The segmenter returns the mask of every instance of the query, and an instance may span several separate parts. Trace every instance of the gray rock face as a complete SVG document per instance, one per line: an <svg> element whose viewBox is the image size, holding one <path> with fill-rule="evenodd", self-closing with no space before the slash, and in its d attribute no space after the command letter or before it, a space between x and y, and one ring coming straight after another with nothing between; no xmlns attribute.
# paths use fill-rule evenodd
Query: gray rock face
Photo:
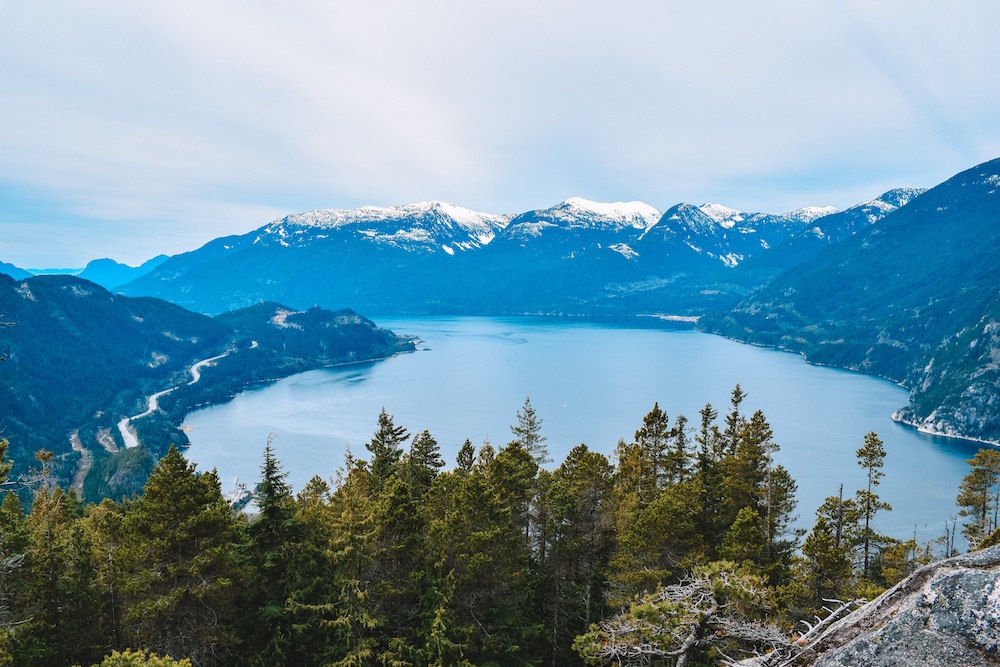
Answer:
<svg viewBox="0 0 1000 667"><path fill-rule="evenodd" d="M923 665L930 667L1000 665L1000 545L977 553L960 556L926 566L881 596L831 626L799 658L797 663L822 667Z"/></svg>

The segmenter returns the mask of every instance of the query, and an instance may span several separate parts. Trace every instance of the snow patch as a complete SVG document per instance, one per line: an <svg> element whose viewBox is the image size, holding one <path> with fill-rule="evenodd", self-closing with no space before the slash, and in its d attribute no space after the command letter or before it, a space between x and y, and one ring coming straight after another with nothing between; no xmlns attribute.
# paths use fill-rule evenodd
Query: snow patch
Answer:
<svg viewBox="0 0 1000 667"><path fill-rule="evenodd" d="M784 217L790 218L805 223L809 223L819 218L840 212L838 209L832 206L807 206L784 214Z"/></svg>
<svg viewBox="0 0 1000 667"><path fill-rule="evenodd" d="M698 207L701 212L727 229L733 227L737 222L741 222L745 220L743 212L732 208L717 204L707 203Z"/></svg>
<svg viewBox="0 0 1000 667"><path fill-rule="evenodd" d="M660 212L656 209L640 201L605 203L596 202L578 197L572 197L563 202L568 208L580 210L608 218L659 218Z"/></svg>
<svg viewBox="0 0 1000 667"><path fill-rule="evenodd" d="M617 252L627 259L632 259L640 254L625 243L618 243L609 246L609 249Z"/></svg>

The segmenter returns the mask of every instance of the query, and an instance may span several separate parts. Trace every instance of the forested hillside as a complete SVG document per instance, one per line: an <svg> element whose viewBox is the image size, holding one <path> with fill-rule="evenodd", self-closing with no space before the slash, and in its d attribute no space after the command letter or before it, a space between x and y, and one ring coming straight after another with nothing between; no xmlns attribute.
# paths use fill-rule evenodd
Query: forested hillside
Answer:
<svg viewBox="0 0 1000 667"><path fill-rule="evenodd" d="M813 362L855 369L893 379L911 389L911 405L900 416L932 431L1000 441L1000 397L997 393L997 312L1000 294L1000 160L993 160L964 172L925 193L876 224L823 251L815 259L780 276L728 313L707 316L701 323L706 329L737 339L800 351Z"/></svg>
<svg viewBox="0 0 1000 667"><path fill-rule="evenodd" d="M694 427L653 405L631 439L620 441L612 460L579 444L555 467L541 467L547 457L541 421L527 400L512 427L513 439L501 448L465 442L453 464L443 461L432 433L411 434L382 410L364 458L350 454L332 479L318 474L294 496L268 442L255 495L255 515L236 512L223 499L216 474L199 472L174 448L157 464L140 498L82 505L75 494L53 486L48 458L38 459L28 505L9 492L0 507L0 661L23 666L95 664L111 652L138 649L206 665L506 665L712 664L766 650L789 656L803 649L789 641L795 622L823 614L824 599L869 597L906 576L918 563L952 551L951 541L923 547L878 533L878 516L889 509L877 496L885 452L874 432L859 438L858 462L868 475L867 487L827 498L805 540L788 526L795 509L795 482L771 457L778 450L765 415L741 413L743 394L737 386L724 417L707 404ZM985 546L998 538L992 521L1000 458L985 454L963 483L959 503L968 510L967 536L974 546Z"/></svg>
<svg viewBox="0 0 1000 667"><path fill-rule="evenodd" d="M22 473L38 449L53 451L52 472L61 483L69 484L83 459L92 462L90 484L83 483L91 498L138 492L151 465L173 444L186 445L186 436L176 428L194 406L225 400L252 383L267 382L315 367L381 358L412 347L412 342L398 337L350 311L333 312L315 309L299 313L278 304L261 304L246 312L211 318L158 299L116 296L92 282L69 276L39 276L17 281L0 273L0 407L0 434L9 440L16 473ZM172 388L153 412L128 424L144 447L127 453L119 424L123 418L139 415L147 410L147 396ZM190 367L197 361L221 357L201 372L202 381L191 384Z"/></svg>

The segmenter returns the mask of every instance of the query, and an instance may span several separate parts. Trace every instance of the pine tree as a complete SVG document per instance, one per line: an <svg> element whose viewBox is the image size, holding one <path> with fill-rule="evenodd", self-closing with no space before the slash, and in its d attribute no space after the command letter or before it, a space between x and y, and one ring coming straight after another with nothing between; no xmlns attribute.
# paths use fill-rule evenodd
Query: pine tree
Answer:
<svg viewBox="0 0 1000 667"><path fill-rule="evenodd" d="M807 535L802 548L801 556L797 558L794 565L792 581L780 592L788 615L810 618L820 614L827 600L845 600L853 597L853 569L846 543L838 543L835 531L825 516L817 513L817 520L811 532Z"/></svg>
<svg viewBox="0 0 1000 667"><path fill-rule="evenodd" d="M882 501L874 491L884 474L882 470L886 453L882 442L874 431L865 435L863 447L858 449L856 455L860 466L865 469L867 476L867 488L856 491L856 500L860 518L864 522L860 537L863 558L862 575L867 579L871 578L870 564L872 547L877 543L884 540L871 526L874 517L881 510L891 511L891 504Z"/></svg>
<svg viewBox="0 0 1000 667"><path fill-rule="evenodd" d="M50 488L43 482L33 498L31 512L27 515L28 543L19 596L29 603L19 613L30 620L16 630L17 643L16 662L26 665L63 664L78 661L92 661L100 658L106 637L97 594L94 585L94 575L87 538L80 521L83 508L73 491L67 492L58 487Z"/></svg>
<svg viewBox="0 0 1000 667"><path fill-rule="evenodd" d="M997 514L1000 507L1000 451L989 449L980 449L972 459L966 461L973 468L962 480L956 502L962 508L959 512L960 516L971 517L971 521L963 526L962 531L969 543L970 550L977 549L980 542L997 529Z"/></svg>
<svg viewBox="0 0 1000 667"><path fill-rule="evenodd" d="M696 457L695 475L700 484L702 494L701 503L701 512L697 518L698 532L703 536L709 559L715 558L723 536L729 524L724 524L725 483L724 458L724 441L723 436L715 422L719 414L710 404L706 404L699 412L700 418L700 428L694 439L699 448Z"/></svg>
<svg viewBox="0 0 1000 667"><path fill-rule="evenodd" d="M609 564L610 602L614 607L621 607L637 595L648 593L657 587L672 582L686 570L705 559L704 541L698 529L697 518L701 513L700 501L703 495L698 479L665 487L645 508L637 506L634 495L626 498L626 502L616 508L616 519L618 546Z"/></svg>

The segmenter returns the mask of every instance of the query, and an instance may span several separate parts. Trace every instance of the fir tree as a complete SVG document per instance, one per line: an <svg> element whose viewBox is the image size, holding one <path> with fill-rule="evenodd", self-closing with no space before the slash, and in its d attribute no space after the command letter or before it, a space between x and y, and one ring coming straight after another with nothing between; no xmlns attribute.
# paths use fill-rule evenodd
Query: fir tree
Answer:
<svg viewBox="0 0 1000 667"><path fill-rule="evenodd" d="M510 427L516 441L529 452L539 467L551 462L545 445L546 437L541 435L541 428L542 420L538 418L530 401L530 397L526 397L524 404L516 414L518 423Z"/></svg>
<svg viewBox="0 0 1000 667"><path fill-rule="evenodd" d="M401 446L408 438L408 432L404 427L395 425L393 418L383 407L379 415L377 427L372 439L367 445L367 449L371 452L372 456L370 468L376 488L380 488L391 476L397 473L400 460L403 451Z"/></svg>
<svg viewBox="0 0 1000 667"><path fill-rule="evenodd" d="M243 573L238 566L234 549L237 527L231 509L222 496L217 475L213 472L197 475L194 467L172 446L168 453L157 465L146 484L143 495L135 501L126 517L125 528L128 572L125 586L126 608L123 617L127 643L167 655L189 657L200 665L220 664L227 659L235 645L233 625Z"/></svg>

